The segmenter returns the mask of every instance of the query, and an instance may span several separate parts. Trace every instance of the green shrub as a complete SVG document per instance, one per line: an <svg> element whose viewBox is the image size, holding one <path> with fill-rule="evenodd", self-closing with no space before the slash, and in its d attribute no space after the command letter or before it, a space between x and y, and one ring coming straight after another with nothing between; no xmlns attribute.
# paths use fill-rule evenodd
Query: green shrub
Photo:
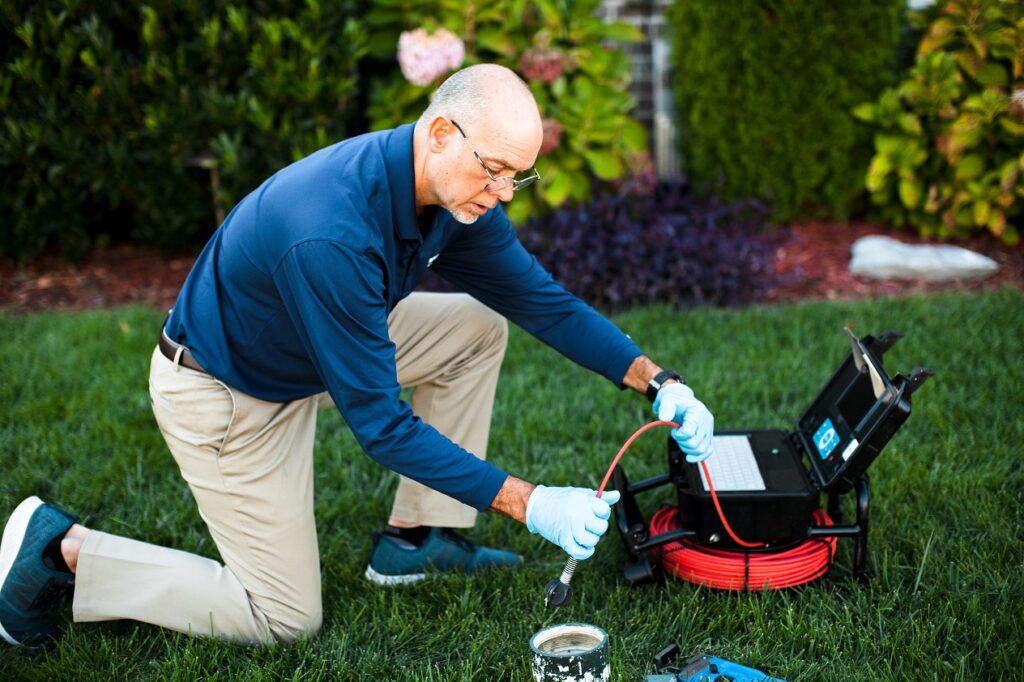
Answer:
<svg viewBox="0 0 1024 682"><path fill-rule="evenodd" d="M870 157L870 135L850 114L851 107L875 96L895 81L900 22L906 0L887 0L876 2L835 2L831 0L737 0L733 1L675 0L669 9L675 94L679 112L680 141L685 170L696 185L723 192L728 197L758 196L769 201L776 220L824 215L843 219L856 209L864 193L862 178Z"/></svg>
<svg viewBox="0 0 1024 682"><path fill-rule="evenodd" d="M1009 243L1018 243L1024 200L1024 4L994 0L952 0L935 11L917 51L917 61L901 84L885 91L875 103L864 104L854 111L875 129L875 154L865 179L874 204L879 206L885 220L896 226L911 225L927 236L946 238L986 229Z"/></svg>
<svg viewBox="0 0 1024 682"><path fill-rule="evenodd" d="M465 46L465 66L483 62L500 63L517 71L529 83L545 120L545 143L537 165L543 179L522 192L507 207L514 222L570 200L579 202L590 198L593 180L615 180L643 167L646 160L647 140L645 129L628 115L634 104L628 92L630 65L625 53L608 45L608 41L628 42L642 38L637 30L623 23L604 23L594 16L599 0L525 0L483 1L429 0L413 3L406 0L378 0L366 17L371 53L385 64L393 64L401 32L422 27L430 34L440 27L458 36ZM451 71L446 69L421 86L408 81L396 68L382 68L383 74L373 80L369 112L374 128L385 128L414 121L428 104L430 95Z"/></svg>
<svg viewBox="0 0 1024 682"><path fill-rule="evenodd" d="M144 4L122 0L100 3L77 0L4 0L0 14L0 114L5 122L0 138L0 208L6 220L0 240L0 255L24 259L56 244L68 256L78 255L94 241L127 238L152 246L179 246L209 235L225 210L275 169L345 135L351 115L347 105L357 85L356 67L365 42L355 17L357 0L325 3L318 1L241 3L159 0Z"/></svg>

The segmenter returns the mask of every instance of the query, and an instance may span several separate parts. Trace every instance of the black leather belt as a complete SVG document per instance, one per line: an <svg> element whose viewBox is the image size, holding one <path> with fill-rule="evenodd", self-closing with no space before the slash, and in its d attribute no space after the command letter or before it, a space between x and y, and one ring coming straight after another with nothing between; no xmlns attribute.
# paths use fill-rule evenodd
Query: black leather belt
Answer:
<svg viewBox="0 0 1024 682"><path fill-rule="evenodd" d="M181 365L202 372L206 371L195 359L189 349L174 341L166 334L165 329L161 327L158 343L159 348L163 355L173 362L177 361Z"/></svg>

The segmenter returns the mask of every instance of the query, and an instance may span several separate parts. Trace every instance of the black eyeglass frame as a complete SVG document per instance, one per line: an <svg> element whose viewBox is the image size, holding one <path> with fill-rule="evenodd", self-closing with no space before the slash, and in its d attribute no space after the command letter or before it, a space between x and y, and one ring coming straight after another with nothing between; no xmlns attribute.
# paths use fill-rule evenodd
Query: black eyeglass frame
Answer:
<svg viewBox="0 0 1024 682"><path fill-rule="evenodd" d="M449 119L462 136L471 150L476 159L489 177L490 181L483 189L490 193L501 193L510 183L512 188L513 192L517 191L536 182L541 177L535 165L532 168L532 174L522 179L516 179L514 175L512 176L495 177L470 142L467 136L459 124L453 119Z"/></svg>

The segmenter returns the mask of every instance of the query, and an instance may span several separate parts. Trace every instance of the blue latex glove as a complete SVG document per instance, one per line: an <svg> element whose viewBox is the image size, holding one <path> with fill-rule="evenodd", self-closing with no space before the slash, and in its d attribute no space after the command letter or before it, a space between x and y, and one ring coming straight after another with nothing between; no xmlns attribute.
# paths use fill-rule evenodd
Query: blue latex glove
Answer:
<svg viewBox="0 0 1024 682"><path fill-rule="evenodd" d="M526 512L526 525L531 533L539 534L549 541L559 546L571 556L579 560L587 559L593 554L596 544L609 527L610 506L619 500L619 491L605 491L599 499L595 490L575 487L549 487L540 485L535 488L528 501Z"/></svg>
<svg viewBox="0 0 1024 682"><path fill-rule="evenodd" d="M678 382L665 385L658 392L653 405L653 410L659 420L677 422L680 426L671 432L674 439L686 456L686 460L691 463L696 463L704 460L711 456L712 452L714 425L714 418L705 405L694 397L694 393L687 385Z"/></svg>

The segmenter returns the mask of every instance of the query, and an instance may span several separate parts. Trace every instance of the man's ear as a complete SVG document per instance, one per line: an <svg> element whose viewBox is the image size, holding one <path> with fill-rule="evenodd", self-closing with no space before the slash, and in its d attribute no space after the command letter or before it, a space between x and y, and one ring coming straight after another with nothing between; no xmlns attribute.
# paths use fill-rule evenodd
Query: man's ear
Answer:
<svg viewBox="0 0 1024 682"><path fill-rule="evenodd" d="M429 122L427 130L427 139L428 147L431 151L436 153L442 151L449 141L453 134L457 134L457 130L448 119L442 116L436 116Z"/></svg>

